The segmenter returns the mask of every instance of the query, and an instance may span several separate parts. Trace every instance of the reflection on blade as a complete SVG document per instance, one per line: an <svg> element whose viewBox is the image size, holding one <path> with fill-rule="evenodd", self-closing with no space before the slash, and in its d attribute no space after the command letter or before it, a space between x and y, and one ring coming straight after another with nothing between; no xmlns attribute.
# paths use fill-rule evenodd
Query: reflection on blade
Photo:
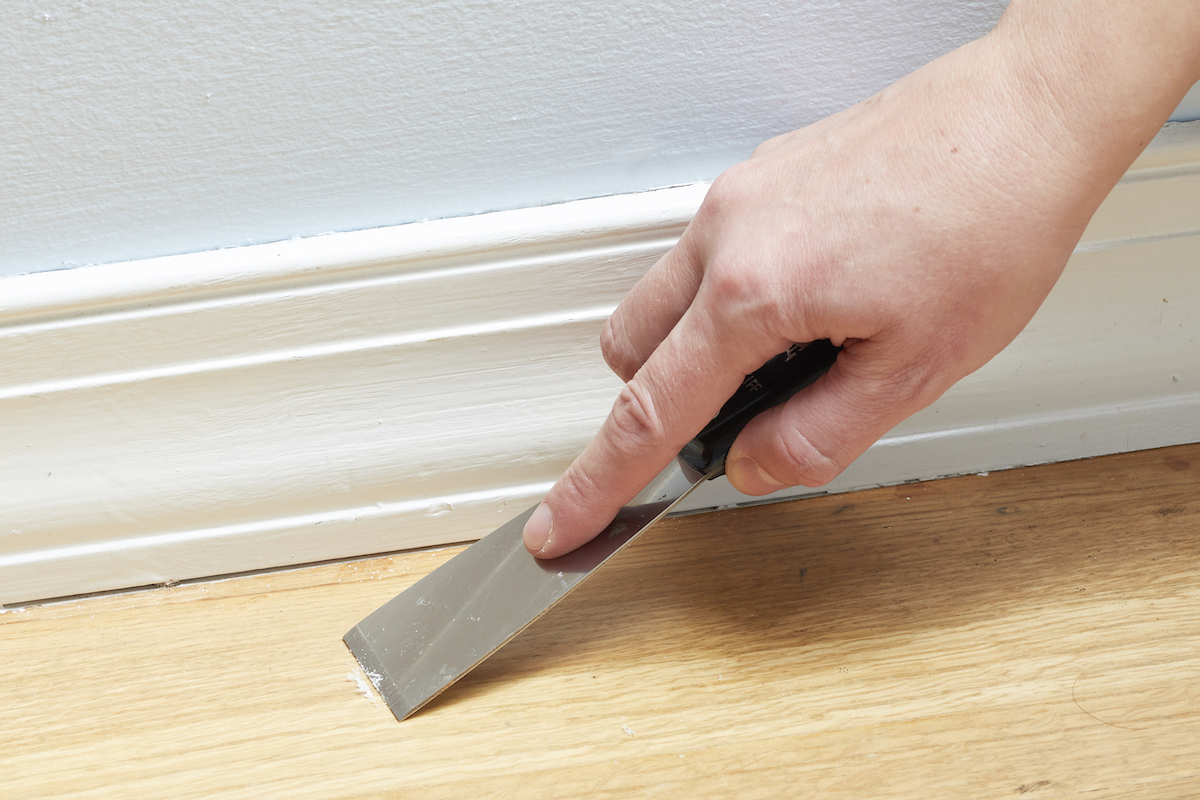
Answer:
<svg viewBox="0 0 1200 800"><path fill-rule="evenodd" d="M612 523L596 538L573 552L549 561L534 558L523 547L522 532L532 508L491 533L425 577L360 622L343 638L397 719L403 720L510 640L588 577L593 571L671 509L707 476L677 459L616 515Z"/></svg>

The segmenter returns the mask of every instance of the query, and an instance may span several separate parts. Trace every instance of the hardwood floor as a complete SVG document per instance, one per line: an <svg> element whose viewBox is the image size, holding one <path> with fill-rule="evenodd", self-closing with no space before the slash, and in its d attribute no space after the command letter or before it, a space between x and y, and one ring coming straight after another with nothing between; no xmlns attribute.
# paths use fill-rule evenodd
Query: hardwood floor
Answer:
<svg viewBox="0 0 1200 800"><path fill-rule="evenodd" d="M529 630L417 715L401 724L369 692L340 636L362 617L457 551L453 549L62 603L0 613L0 797L9 798L726 797L1116 797L1200 796L1200 444L675 519L650 532Z"/></svg>

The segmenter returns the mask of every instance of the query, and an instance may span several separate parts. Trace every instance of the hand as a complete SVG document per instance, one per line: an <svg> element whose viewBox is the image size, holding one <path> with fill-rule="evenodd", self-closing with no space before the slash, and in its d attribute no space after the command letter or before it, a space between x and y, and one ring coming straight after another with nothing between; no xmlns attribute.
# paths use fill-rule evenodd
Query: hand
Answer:
<svg viewBox="0 0 1200 800"><path fill-rule="evenodd" d="M784 405L759 415L740 434L725 464L730 481L741 492L759 496L792 485L826 484L895 424L938 398L951 385L988 361L1018 334L1050 291L1096 207L1170 110L1097 143L1076 134L1080 105L1064 104L1043 70L1029 63L1031 48L1023 30L1011 24L914 72L884 92L817 124L764 143L750 159L720 175L677 245L642 278L610 318L601 338L605 360L626 384L599 434L562 476L525 528L526 548L542 558L564 554L590 539L709 421L746 375L792 343L826 338L845 348L828 374Z"/></svg>

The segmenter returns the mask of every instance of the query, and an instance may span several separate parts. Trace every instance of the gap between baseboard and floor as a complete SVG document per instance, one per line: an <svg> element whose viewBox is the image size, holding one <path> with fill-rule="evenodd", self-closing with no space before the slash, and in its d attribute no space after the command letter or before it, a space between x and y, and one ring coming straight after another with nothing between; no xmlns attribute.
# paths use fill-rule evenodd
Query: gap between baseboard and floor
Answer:
<svg viewBox="0 0 1200 800"><path fill-rule="evenodd" d="M680 235L708 188L699 184L614 197L0 280L0 498L0 603L9 604L473 540L533 504L593 434L620 388L598 354L602 322L631 285ZM822 493L1200 441L1200 122L1168 125L1103 204L1046 304L1012 345L929 408L899 425ZM718 479L697 491L683 512L752 502ZM775 500L814 493L800 488L779 493Z"/></svg>

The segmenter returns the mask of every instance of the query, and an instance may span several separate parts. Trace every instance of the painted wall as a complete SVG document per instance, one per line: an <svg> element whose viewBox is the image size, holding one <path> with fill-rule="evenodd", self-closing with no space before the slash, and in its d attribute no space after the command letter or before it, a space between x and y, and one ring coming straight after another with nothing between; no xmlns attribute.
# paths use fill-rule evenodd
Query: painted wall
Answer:
<svg viewBox="0 0 1200 800"><path fill-rule="evenodd" d="M50 270L534 205L711 179L769 136L811 122L875 92L896 78L992 27L1005 0L819 0L784 2L777 0L351 0L329 3L270 0L21 0L0 6L0 275Z"/></svg>
<svg viewBox="0 0 1200 800"><path fill-rule="evenodd" d="M313 3L264 0L47 0L34 4L20 0L0 7L0 275L67 268L519 207L710 180L765 138L818 119L875 92L908 71L991 28L1005 0L791 0L419 0ZM1189 114L1200 117L1200 97L1193 97Z"/></svg>
<svg viewBox="0 0 1200 800"><path fill-rule="evenodd" d="M1200 84L1198 84L1189 91L1172 117L1173 120L1180 121L1191 121L1200 120Z"/></svg>

